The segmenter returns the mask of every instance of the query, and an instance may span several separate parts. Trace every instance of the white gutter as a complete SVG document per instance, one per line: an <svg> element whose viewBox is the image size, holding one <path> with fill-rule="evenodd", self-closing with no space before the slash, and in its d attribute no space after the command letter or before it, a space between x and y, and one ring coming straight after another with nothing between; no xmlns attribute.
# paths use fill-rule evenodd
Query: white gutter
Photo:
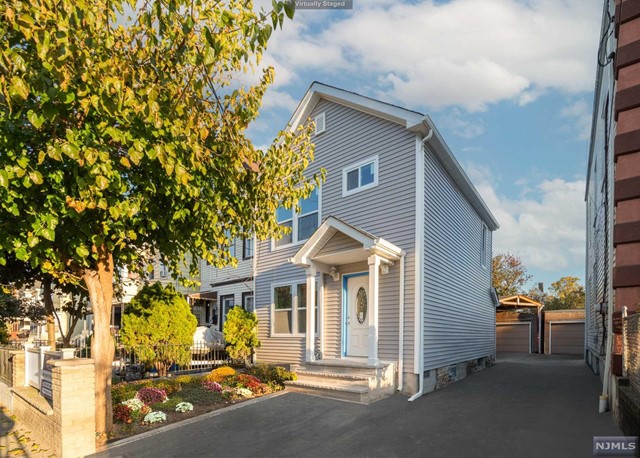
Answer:
<svg viewBox="0 0 640 458"><path fill-rule="evenodd" d="M544 346L543 344L542 329L543 325L542 320L542 316L541 314L544 307L544 304L542 304L542 307L538 308L538 354L543 354L543 350Z"/></svg>
<svg viewBox="0 0 640 458"><path fill-rule="evenodd" d="M424 357L423 353L424 337L423 333L424 315L424 304L423 300L424 280L423 262L424 236L424 169L425 155L424 150L425 144L433 135L434 129L430 128L429 132L422 140L418 142L416 154L416 211L415 258L415 301L414 354L414 372L418 370L419 382L418 391L408 399L409 403L422 396L424 391Z"/></svg>
<svg viewBox="0 0 640 458"><path fill-rule="evenodd" d="M404 273L405 265L405 254L403 250L400 258L399 275L399 343L398 366L398 385L397 390L401 392L403 385L403 370L404 348L404 305L405 283Z"/></svg>

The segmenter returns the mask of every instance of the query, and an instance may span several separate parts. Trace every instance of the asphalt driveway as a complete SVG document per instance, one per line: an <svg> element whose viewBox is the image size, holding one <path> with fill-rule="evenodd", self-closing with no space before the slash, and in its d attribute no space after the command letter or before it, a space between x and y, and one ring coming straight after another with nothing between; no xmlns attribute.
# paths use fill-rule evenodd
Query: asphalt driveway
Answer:
<svg viewBox="0 0 640 458"><path fill-rule="evenodd" d="M609 414L598 414L599 380L581 360L549 355L500 358L496 365L410 403L405 396L397 395L366 406L340 402L294 393L288 393L185 424L168 426L147 436L114 444L96 457L254 457L418 457L587 457L592 456L592 437L622 435Z"/></svg>

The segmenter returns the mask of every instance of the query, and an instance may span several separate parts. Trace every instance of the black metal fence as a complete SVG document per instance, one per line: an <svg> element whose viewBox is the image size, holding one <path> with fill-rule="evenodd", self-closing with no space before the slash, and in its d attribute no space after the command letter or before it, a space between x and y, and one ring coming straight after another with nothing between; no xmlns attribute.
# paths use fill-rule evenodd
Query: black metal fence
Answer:
<svg viewBox="0 0 640 458"><path fill-rule="evenodd" d="M209 371L216 367L224 365L235 364L229 357L224 347L220 346L209 346L205 344L199 343L190 345L157 345L152 348L157 353L170 353L174 354L182 352L190 354L190 360L185 364L172 363L168 369L168 373L172 375ZM122 380L133 380L158 376L159 375L152 361L143 361L140 355L148 353L149 348L129 348L117 343L113 363L113 377ZM82 358L91 358L91 347L76 348L75 356Z"/></svg>

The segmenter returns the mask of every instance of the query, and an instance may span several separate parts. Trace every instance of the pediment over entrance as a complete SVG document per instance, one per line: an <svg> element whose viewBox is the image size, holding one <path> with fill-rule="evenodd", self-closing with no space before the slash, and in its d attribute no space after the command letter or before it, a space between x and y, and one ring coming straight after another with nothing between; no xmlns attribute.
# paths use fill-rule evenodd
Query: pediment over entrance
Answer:
<svg viewBox="0 0 640 458"><path fill-rule="evenodd" d="M328 272L332 267L367 260L370 255L377 254L384 262L392 263L400 258L403 252L400 248L393 244L368 232L347 223L335 217L329 216L320 226L290 261L294 264L303 267L313 266L322 271Z"/></svg>

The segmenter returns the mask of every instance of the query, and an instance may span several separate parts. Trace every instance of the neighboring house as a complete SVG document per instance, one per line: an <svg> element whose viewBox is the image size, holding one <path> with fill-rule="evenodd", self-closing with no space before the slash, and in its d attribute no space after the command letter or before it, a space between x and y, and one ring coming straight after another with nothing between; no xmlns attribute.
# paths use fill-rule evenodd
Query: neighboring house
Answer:
<svg viewBox="0 0 640 458"><path fill-rule="evenodd" d="M200 307L204 312L204 323L222 332L225 318L229 310L237 305L242 306L245 310L254 311L254 271L255 267L254 238L248 239L234 239L230 252L239 261L236 268L230 266L219 269L209 265L206 261L201 261L200 267L201 277L200 293L189 295L196 307Z"/></svg>
<svg viewBox="0 0 640 458"><path fill-rule="evenodd" d="M309 119L315 122L315 159L307 171L311 174L324 167L327 179L311 197L300 203L300 212L280 208L277 215L280 223L292 228L292 233L283 239L260 242L257 247L256 304L261 345L257 352L258 360L298 365L299 387L318 392L322 389L318 373L325 371L334 392L347 383L335 371L358 373L372 385L383 383L417 396L493 362L495 355L495 306L491 292L491 260L492 232L499 226L428 116L319 83L313 83L290 120L291 131ZM344 389L360 393L358 400L366 403L366 385Z"/></svg>
<svg viewBox="0 0 640 458"><path fill-rule="evenodd" d="M624 306L632 312L640 308L640 78L640 10L637 1L605 1L596 79L596 86L589 154L586 194L587 225L586 266L586 361L603 382L603 401L607 401L614 412L618 410L618 391L616 375L622 375L623 346L621 326L614 325L614 315L622 313ZM637 350L631 350L624 358L636 358Z"/></svg>
<svg viewBox="0 0 640 458"><path fill-rule="evenodd" d="M496 311L496 340L497 352L533 353L542 353L541 342L541 312L543 304L525 295L514 295L498 299L500 304Z"/></svg>

